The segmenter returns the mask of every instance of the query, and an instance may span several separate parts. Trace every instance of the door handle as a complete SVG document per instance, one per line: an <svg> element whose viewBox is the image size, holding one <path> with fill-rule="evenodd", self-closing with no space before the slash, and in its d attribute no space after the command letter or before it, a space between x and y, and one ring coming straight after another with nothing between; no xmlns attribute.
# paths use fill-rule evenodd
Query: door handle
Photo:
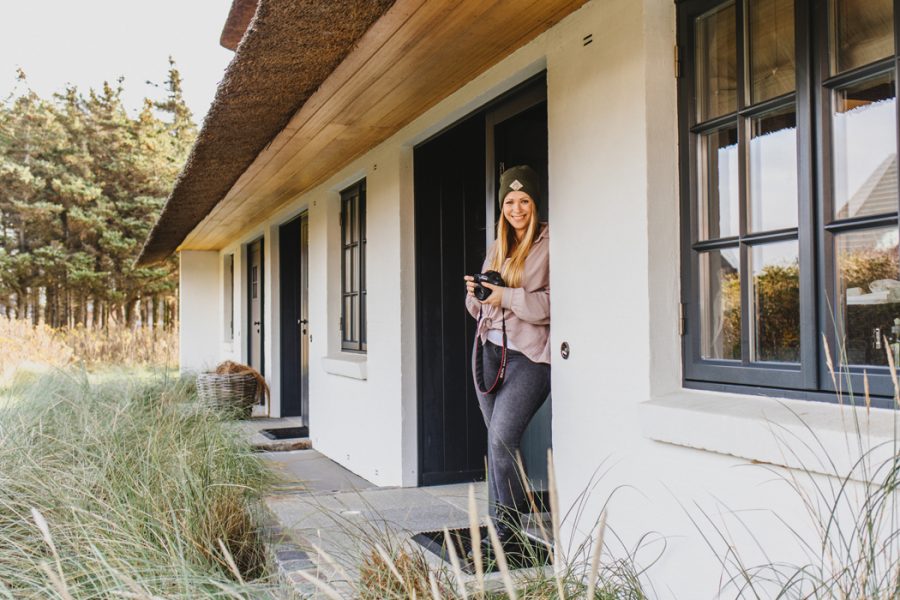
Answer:
<svg viewBox="0 0 900 600"><path fill-rule="evenodd" d="M253 324L255 326L260 326L260 321L254 321Z"/></svg>
<svg viewBox="0 0 900 600"><path fill-rule="evenodd" d="M300 319L299 321L298 319L298 324L300 324L304 325L308 324L308 320L306 319Z"/></svg>

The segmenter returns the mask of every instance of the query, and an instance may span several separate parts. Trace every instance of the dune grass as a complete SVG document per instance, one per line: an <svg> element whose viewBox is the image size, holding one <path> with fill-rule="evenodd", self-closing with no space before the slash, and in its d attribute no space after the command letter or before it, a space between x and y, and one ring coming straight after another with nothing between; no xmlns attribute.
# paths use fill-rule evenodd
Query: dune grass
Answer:
<svg viewBox="0 0 900 600"><path fill-rule="evenodd" d="M765 598L781 600L843 600L847 599L890 600L900 598L900 421L900 385L892 354L885 338L886 354L894 389L894 412L873 414L866 374L862 394L853 392L845 349L838 348L837 362L833 359L827 341L823 339L828 370L836 391L836 397L844 427L844 448L838 455L798 413L791 411L807 435L793 433L773 423L773 441L786 456L800 464L797 468L757 465L773 474L773 481L783 483L801 504L807 521L795 524L773 510L770 518L772 530L782 532L785 539L798 549L802 558L787 562L772 558L770 553L781 549L764 546L756 539L754 528L743 519L740 513L720 504L712 511L699 507L687 513L722 568L721 588L717 597L754 600ZM893 436L890 440L874 443L869 439L870 420L888 418L893 425ZM732 531L751 534L754 544L741 546L734 541Z"/></svg>
<svg viewBox="0 0 900 600"><path fill-rule="evenodd" d="M165 377L108 377L92 383L85 372L68 371L38 376L6 390L0 405L0 598L94 598L117 597L148 598L280 597L275 585L267 583L265 557L255 510L272 476L223 418L193 404L191 383Z"/></svg>

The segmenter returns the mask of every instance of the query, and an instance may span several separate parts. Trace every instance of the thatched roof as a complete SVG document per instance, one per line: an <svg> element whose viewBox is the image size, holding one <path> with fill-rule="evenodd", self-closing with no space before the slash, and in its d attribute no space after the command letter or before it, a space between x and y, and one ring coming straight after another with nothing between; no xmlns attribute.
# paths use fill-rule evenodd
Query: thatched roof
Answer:
<svg viewBox="0 0 900 600"><path fill-rule="evenodd" d="M347 55L362 35L393 4L394 0L260 0L257 10L227 69L193 148L168 200L137 261L140 266L162 261L172 253L188 234L217 204L270 141L280 132L294 114Z"/></svg>
<svg viewBox="0 0 900 600"><path fill-rule="evenodd" d="M258 0L233 0L232 5L227 18L220 37L220 45L234 52L247 29L256 11Z"/></svg>

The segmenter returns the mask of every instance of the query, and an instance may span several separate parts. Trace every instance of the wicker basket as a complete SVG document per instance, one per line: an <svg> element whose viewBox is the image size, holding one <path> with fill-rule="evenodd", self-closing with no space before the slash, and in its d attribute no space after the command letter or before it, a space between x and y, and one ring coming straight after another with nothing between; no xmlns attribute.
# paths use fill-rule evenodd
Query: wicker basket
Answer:
<svg viewBox="0 0 900 600"><path fill-rule="evenodd" d="M243 418L250 418L252 411L252 407L258 402L258 384L256 379L252 374L246 373L226 374L202 373L197 376L197 390L199 401L204 404L217 410L233 411Z"/></svg>

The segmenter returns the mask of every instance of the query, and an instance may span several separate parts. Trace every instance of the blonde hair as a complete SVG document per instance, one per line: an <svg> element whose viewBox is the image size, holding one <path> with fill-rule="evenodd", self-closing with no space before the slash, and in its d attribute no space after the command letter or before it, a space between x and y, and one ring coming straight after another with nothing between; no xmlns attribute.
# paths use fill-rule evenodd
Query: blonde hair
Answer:
<svg viewBox="0 0 900 600"><path fill-rule="evenodd" d="M532 202L533 207L528 225L521 242L517 240L514 229L501 212L497 225L496 241L488 269L500 272L501 276L508 287L520 287L526 259L535 240L539 222L538 209Z"/></svg>

